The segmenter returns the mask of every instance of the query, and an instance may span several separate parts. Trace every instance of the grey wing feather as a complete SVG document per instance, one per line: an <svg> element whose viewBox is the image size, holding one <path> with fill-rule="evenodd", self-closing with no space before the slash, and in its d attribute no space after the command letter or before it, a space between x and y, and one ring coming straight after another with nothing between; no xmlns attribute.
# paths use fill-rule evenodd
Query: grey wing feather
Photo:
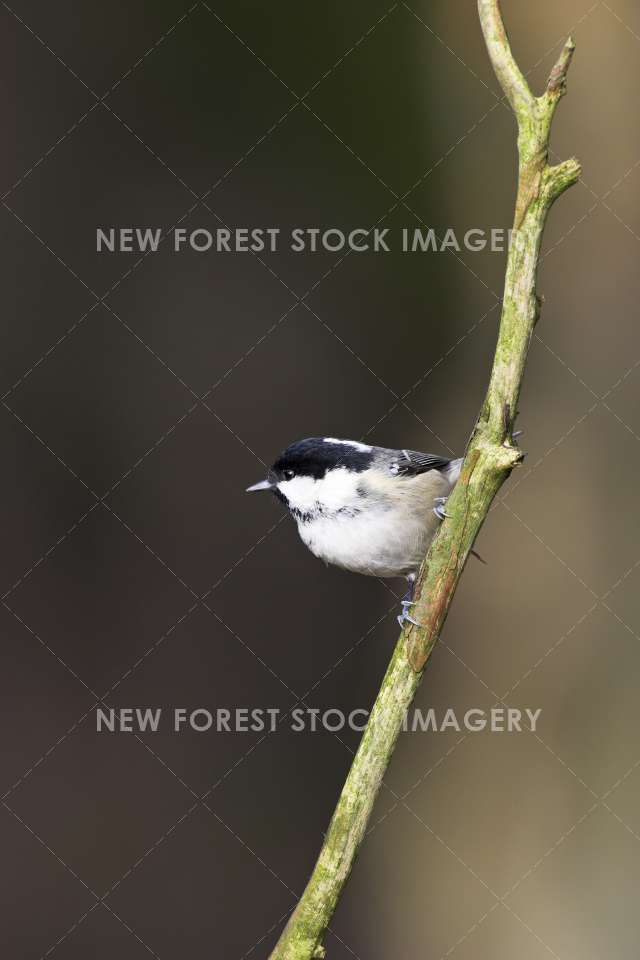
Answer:
<svg viewBox="0 0 640 960"><path fill-rule="evenodd" d="M436 456L410 450L402 450L394 461L393 465L395 474L402 476L415 476L433 470L444 470L452 463L451 459Z"/></svg>

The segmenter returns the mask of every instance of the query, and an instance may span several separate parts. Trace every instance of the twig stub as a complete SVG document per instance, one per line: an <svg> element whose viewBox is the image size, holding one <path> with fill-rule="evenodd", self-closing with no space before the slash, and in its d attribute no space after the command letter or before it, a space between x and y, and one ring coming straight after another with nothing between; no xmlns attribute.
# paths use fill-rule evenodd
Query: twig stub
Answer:
<svg viewBox="0 0 640 960"><path fill-rule="evenodd" d="M565 44L557 61L551 71L547 84L547 91L551 93L560 93L561 97L566 91L566 84L568 72L575 49L575 43L572 37L569 37Z"/></svg>

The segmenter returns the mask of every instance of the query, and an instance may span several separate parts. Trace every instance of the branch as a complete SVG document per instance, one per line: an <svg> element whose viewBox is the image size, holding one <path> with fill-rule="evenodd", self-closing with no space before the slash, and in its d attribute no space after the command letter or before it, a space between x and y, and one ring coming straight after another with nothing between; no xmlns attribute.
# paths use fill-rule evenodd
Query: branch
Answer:
<svg viewBox="0 0 640 960"><path fill-rule="evenodd" d="M492 65L500 84L516 115L531 113L535 100L528 84L513 56L500 11L499 0L478 0L478 10L485 41Z"/></svg>
<svg viewBox="0 0 640 960"><path fill-rule="evenodd" d="M547 162L550 127L557 103L563 94L574 45L570 39L552 71L546 90L540 98L534 97L512 55L497 0L477 0L480 20L492 65L518 120L519 177L513 238L508 257L501 319L494 361L487 393L465 455L461 476L447 503L447 516L434 539L416 580L414 618L421 626L410 624L401 633L326 835L317 863L303 894L271 956L271 960L312 960L326 956L322 941L352 867L403 722L417 690L429 656L439 636L467 558L497 492L523 456L512 436L527 353L541 303L535 289L541 239L548 212L555 200L580 177L580 166L574 158L552 167Z"/></svg>

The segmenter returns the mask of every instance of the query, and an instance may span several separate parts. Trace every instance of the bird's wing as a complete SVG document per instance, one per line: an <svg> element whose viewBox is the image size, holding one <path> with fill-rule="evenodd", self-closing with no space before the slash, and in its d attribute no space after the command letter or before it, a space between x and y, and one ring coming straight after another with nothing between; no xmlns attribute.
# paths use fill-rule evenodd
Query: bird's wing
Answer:
<svg viewBox="0 0 640 960"><path fill-rule="evenodd" d="M433 470L443 470L451 463L450 459L422 453L410 450L398 451L398 456L394 459L391 469L396 475L403 476L415 476Z"/></svg>

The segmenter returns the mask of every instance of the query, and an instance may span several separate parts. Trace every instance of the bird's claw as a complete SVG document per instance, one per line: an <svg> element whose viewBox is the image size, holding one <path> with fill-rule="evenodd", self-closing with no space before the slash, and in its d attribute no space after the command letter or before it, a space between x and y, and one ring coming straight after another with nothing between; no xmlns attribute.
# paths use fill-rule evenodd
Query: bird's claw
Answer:
<svg viewBox="0 0 640 960"><path fill-rule="evenodd" d="M437 505L433 507L433 512L441 521L451 516L451 515L446 513L444 509L444 504L446 504L448 497L435 497L433 502Z"/></svg>
<svg viewBox="0 0 640 960"><path fill-rule="evenodd" d="M397 620L401 629L404 629L405 623L407 622L419 627L423 627L425 626L408 615L408 608L414 605L415 601L405 600L401 601L402 613L397 616Z"/></svg>

